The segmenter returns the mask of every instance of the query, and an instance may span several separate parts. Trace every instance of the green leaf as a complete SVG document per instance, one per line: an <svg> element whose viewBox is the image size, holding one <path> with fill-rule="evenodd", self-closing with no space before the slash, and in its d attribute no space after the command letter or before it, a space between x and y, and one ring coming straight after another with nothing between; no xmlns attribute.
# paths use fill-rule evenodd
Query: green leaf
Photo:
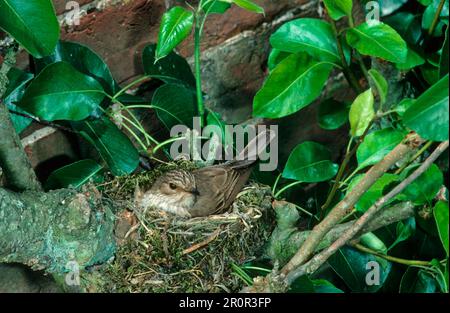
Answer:
<svg viewBox="0 0 450 313"><path fill-rule="evenodd" d="M346 284L353 292L375 292L381 288L389 275L392 266L390 262L370 254L360 252L352 248L344 247L329 258L328 262L336 273ZM366 282L366 278L375 278L372 276L377 276L379 275L379 281L374 281L375 284L369 286ZM379 273L378 273L376 269L366 266L374 264L368 262L376 262L379 266Z"/></svg>
<svg viewBox="0 0 450 313"><path fill-rule="evenodd" d="M403 276L401 280L400 287L400 293L434 293L439 289L436 281L431 274L421 269L413 267L409 267Z"/></svg>
<svg viewBox="0 0 450 313"><path fill-rule="evenodd" d="M291 55L291 53L282 51L278 49L274 48L273 48L270 53L268 59L268 65L269 71L271 71L282 61L286 58Z"/></svg>
<svg viewBox="0 0 450 313"><path fill-rule="evenodd" d="M193 90L179 84L167 84L158 88L154 94L152 100L152 104L162 109L156 109L157 115L169 131L175 125L183 124L192 129L193 119L196 113L196 100Z"/></svg>
<svg viewBox="0 0 450 313"><path fill-rule="evenodd" d="M102 116L101 118L93 120L87 120L79 122L72 122L72 126L81 133L79 134L96 148L102 158L108 166L114 176L119 176L129 174L133 172L137 167L139 163L139 156L138 152L127 136L118 129L116 125L109 120L106 116Z"/></svg>
<svg viewBox="0 0 450 313"><path fill-rule="evenodd" d="M180 83L195 87L195 78L189 65L185 59L176 53L174 52L169 53L166 57L155 62L155 57L156 45L152 44L145 47L142 57L145 74L167 83Z"/></svg>
<svg viewBox="0 0 450 313"><path fill-rule="evenodd" d="M366 22L348 30L346 38L349 45L354 48L360 53L364 55L368 55L377 57L396 63L404 63L407 56L407 47L406 43L396 31L388 25L380 22L370 24Z"/></svg>
<svg viewBox="0 0 450 313"><path fill-rule="evenodd" d="M222 118L219 113L208 110L207 119L207 125L214 125L219 127L221 131L219 135L222 140L222 144L224 145L225 149L228 149L228 147L233 147L234 143L233 142L233 135L226 126L226 123Z"/></svg>
<svg viewBox="0 0 450 313"><path fill-rule="evenodd" d="M380 72L375 69L370 69L368 72L370 78L373 82L376 87L380 100L381 105L385 104L387 93L388 95L388 84L386 80L382 75Z"/></svg>
<svg viewBox="0 0 450 313"><path fill-rule="evenodd" d="M8 33L33 56L37 58L43 57L52 53L58 41L60 33L59 26L55 13L52 1L48 0L33 1L13 0L0 0L0 28Z"/></svg>
<svg viewBox="0 0 450 313"><path fill-rule="evenodd" d="M82 73L91 77L100 82L103 88L108 94L113 95L120 89L118 85L115 81L107 65L100 56L88 47L75 42L63 41L58 43L53 54L44 58L35 60L37 71L38 72L50 64L63 61L69 63L77 70Z"/></svg>
<svg viewBox="0 0 450 313"><path fill-rule="evenodd" d="M58 169L51 173L45 185L47 190L62 188L78 188L93 179L101 172L103 168L98 164L94 161L90 159L78 161Z"/></svg>
<svg viewBox="0 0 450 313"><path fill-rule="evenodd" d="M320 103L318 111L318 120L320 127L324 129L331 130L337 129L343 125L348 122L348 114L349 110L346 104L342 102L337 101L333 99L328 99Z"/></svg>
<svg viewBox="0 0 450 313"><path fill-rule="evenodd" d="M360 212L365 212L380 198L385 194L383 192L387 186L399 179L397 175L386 173L376 181L361 197L355 205L355 208ZM351 191L360 181L364 175L361 174L355 177L351 182L348 188L347 193L351 192Z"/></svg>
<svg viewBox="0 0 450 313"><path fill-rule="evenodd" d="M414 104L415 100L416 99L407 98L405 98L401 100L393 109L400 117L403 117L405 112Z"/></svg>
<svg viewBox="0 0 450 313"><path fill-rule="evenodd" d="M421 175L405 188L403 192L396 197L403 201L411 201L416 204L419 205L431 203L434 198L440 189L443 183L443 175L441 171L435 163L430 167ZM404 179L416 169L418 165L408 167L401 175L401 179Z"/></svg>
<svg viewBox="0 0 450 313"><path fill-rule="evenodd" d="M280 118L296 112L309 104L319 96L331 71L332 63L313 61L309 56L302 54L294 54L283 60L270 74L263 86L256 95L253 103L254 113L254 117Z"/></svg>
<svg viewBox="0 0 450 313"><path fill-rule="evenodd" d="M416 228L416 224L415 219L414 217L410 217L404 221L401 221L397 223L396 230L396 240L389 246L388 251L395 247L398 244L412 237L415 232Z"/></svg>
<svg viewBox="0 0 450 313"><path fill-rule="evenodd" d="M427 6L423 14L422 19L422 27L425 31L429 29L434 19L436 13L440 4L440 0L433 0L431 4ZM445 0L443 8L442 8L438 22L432 35L438 37L442 35L442 30L444 26L444 20L448 20L449 12L449 1Z"/></svg>
<svg viewBox="0 0 450 313"><path fill-rule="evenodd" d="M105 97L104 91L100 83L91 77L83 74L74 69L69 63L63 62L57 62L46 67L32 82L26 90L24 95L18 105L23 109L40 118L48 121L59 120L71 120L75 121L87 118L98 106Z"/></svg>
<svg viewBox="0 0 450 313"><path fill-rule="evenodd" d="M409 1L407 0L379 0L378 2L380 6L381 10L382 16L384 16L388 15L392 13L401 7L406 3Z"/></svg>
<svg viewBox="0 0 450 313"><path fill-rule="evenodd" d="M417 99L414 103L404 114L404 120L405 125L418 133L422 138L434 141L441 141L448 140L449 126L449 90L448 88L449 80L448 74L432 86L419 97Z"/></svg>
<svg viewBox="0 0 450 313"><path fill-rule="evenodd" d="M194 24L194 13L180 6L175 6L163 15L161 22L158 40L155 57L158 60L166 56L189 35Z"/></svg>
<svg viewBox="0 0 450 313"><path fill-rule="evenodd" d="M206 0L202 5L202 9L205 13L210 14L214 14L214 13L218 14L222 14L226 12L231 6L231 4L224 1L216 0Z"/></svg>
<svg viewBox="0 0 450 313"><path fill-rule="evenodd" d="M15 111L19 113L29 114L16 105L15 103L19 102L23 95L24 94L27 83L32 80L33 76L32 74L24 72L15 68L11 68L7 75L9 83L8 83L6 91L3 96L4 98L4 103L9 110ZM15 114L11 112L10 116L14 127L17 133L19 134L32 123L32 119Z"/></svg>
<svg viewBox="0 0 450 313"><path fill-rule="evenodd" d="M339 55L334 35L331 26L326 22L319 19L309 18L301 18L283 24L270 38L270 42L273 48L283 51L292 53L305 52L309 54L313 57L323 61L331 62L337 64L341 64L341 59ZM346 56L347 62L349 61L350 54L348 46L344 44L343 48Z"/></svg>
<svg viewBox="0 0 450 313"><path fill-rule="evenodd" d="M361 169L367 166L373 165L379 162L397 145L402 141L405 136L405 133L391 128L385 128L387 129L378 130L371 133L366 136L364 140L358 148L356 154L358 162L358 169Z"/></svg>
<svg viewBox="0 0 450 313"><path fill-rule="evenodd" d="M368 90L358 95L352 104L350 108L349 115L349 119L351 128L350 132L353 137L357 137L363 135L375 115L374 106L374 99L371 87Z"/></svg>
<svg viewBox="0 0 450 313"><path fill-rule="evenodd" d="M387 250L388 250L385 244L384 243L378 236L371 232L362 235L359 239L361 244L368 248L373 250L379 253L386 254Z"/></svg>
<svg viewBox="0 0 450 313"><path fill-rule="evenodd" d="M439 77L441 78L445 76L445 75L449 73L449 32L448 28L447 28L445 36L445 40L442 48L442 52L440 57L439 68Z"/></svg>
<svg viewBox="0 0 450 313"><path fill-rule="evenodd" d="M227 2L236 4L238 6L249 11L261 14L264 14L264 9L251 1L247 0L226 0Z"/></svg>
<svg viewBox="0 0 450 313"><path fill-rule="evenodd" d="M315 142L308 141L298 145L291 153L285 166L282 177L308 183L325 181L335 176L339 166L331 161L331 155L329 150L325 147Z"/></svg>
<svg viewBox="0 0 450 313"><path fill-rule="evenodd" d="M442 201L438 201L434 207L434 216L438 230L440 239L448 257L449 255L449 209L448 202Z"/></svg>
<svg viewBox="0 0 450 313"><path fill-rule="evenodd" d="M425 63L425 61L420 55L410 48L408 48L407 56L405 62L401 63L396 63L396 65L397 69L402 70L409 70L417 66L421 65Z"/></svg>
<svg viewBox="0 0 450 313"><path fill-rule="evenodd" d="M334 20L338 20L343 17L346 16L351 16L352 12L352 7L353 5L352 0L342 0L338 1L334 0L325 0L323 1L325 5L325 6L330 17Z"/></svg>
<svg viewBox="0 0 450 313"><path fill-rule="evenodd" d="M411 45L415 45L419 42L422 37L422 31L419 18L418 16L409 12L400 12L383 19L384 22L396 30L403 39Z"/></svg>
<svg viewBox="0 0 450 313"><path fill-rule="evenodd" d="M344 293L342 290L336 287L330 282L324 279L314 279L316 280L312 280L312 281L314 288L315 293Z"/></svg>

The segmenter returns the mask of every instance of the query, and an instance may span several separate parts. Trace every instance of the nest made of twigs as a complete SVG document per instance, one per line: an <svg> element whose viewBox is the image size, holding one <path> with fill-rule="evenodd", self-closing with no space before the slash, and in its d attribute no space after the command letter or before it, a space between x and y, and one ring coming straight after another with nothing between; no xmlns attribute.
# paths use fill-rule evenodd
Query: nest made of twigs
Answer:
<svg viewBox="0 0 450 313"><path fill-rule="evenodd" d="M239 265L255 259L260 256L274 226L271 204L272 198L270 188L256 183L249 183L239 194L228 213L208 217L188 219L181 218L156 210L147 210L143 215L137 214L138 223L132 231L132 236L128 231L127 238L119 247L114 260L102 270L102 291L111 292L226 292L239 291L243 286L242 280L232 272L232 264ZM149 185L160 175L168 170L179 168L192 169L196 166L188 161L161 166L153 171L114 180L104 186L104 194L117 204L128 209L132 207L134 189L137 182L140 186Z"/></svg>

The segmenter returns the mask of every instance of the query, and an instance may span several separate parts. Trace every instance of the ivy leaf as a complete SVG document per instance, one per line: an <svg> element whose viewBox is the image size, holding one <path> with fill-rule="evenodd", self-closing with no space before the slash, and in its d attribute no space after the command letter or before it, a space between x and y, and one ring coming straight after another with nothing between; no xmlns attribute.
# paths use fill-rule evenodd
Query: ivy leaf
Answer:
<svg viewBox="0 0 450 313"><path fill-rule="evenodd" d="M181 124L192 128L192 122L196 112L196 99L193 90L178 84L167 84L158 88L155 92L152 99L152 105L157 106L156 111L158 117L169 130L174 126Z"/></svg>
<svg viewBox="0 0 450 313"><path fill-rule="evenodd" d="M438 230L439 236L448 258L449 254L449 209L448 202L442 201L438 201L434 207L434 216Z"/></svg>
<svg viewBox="0 0 450 313"><path fill-rule="evenodd" d="M352 104L350 108L349 115L349 119L351 128L350 132L353 137L357 137L363 135L375 115L374 106L374 99L371 87L368 90L358 95Z"/></svg>
<svg viewBox="0 0 450 313"><path fill-rule="evenodd" d="M270 40L272 47L282 51L292 53L305 52L314 57L322 61L331 62L337 64L341 64L341 59L339 55L334 35L330 24L322 20L311 18L301 18L283 24L271 37ZM347 45L343 44L343 48L348 63L350 56L350 51Z"/></svg>
<svg viewBox="0 0 450 313"><path fill-rule="evenodd" d="M158 42L155 57L156 61L166 56L179 44L188 36L192 29L194 22L194 13L180 6L175 6L163 15L160 27Z"/></svg>
<svg viewBox="0 0 450 313"><path fill-rule="evenodd" d="M343 125L348 122L348 114L349 110L346 104L342 102L337 101L333 99L328 99L320 103L318 111L318 120L320 127L324 129L331 130L337 129Z"/></svg>
<svg viewBox="0 0 450 313"><path fill-rule="evenodd" d="M166 83L170 83L185 84L192 87L195 87L195 78L187 61L175 52L170 52L167 56L162 59L155 61L156 44L150 44L144 48L142 57L144 70L147 75L160 80Z"/></svg>
<svg viewBox="0 0 450 313"><path fill-rule="evenodd" d="M346 16L351 16L352 12L352 7L353 5L352 0L342 0L338 1L334 0L323 0L324 3L328 13L330 17L334 20L338 20L343 17Z"/></svg>
<svg viewBox="0 0 450 313"><path fill-rule="evenodd" d="M380 72L375 69L371 69L369 71L368 70L369 76L376 88L378 92L378 94L380 98L380 104L382 105L385 103L387 94L388 94L388 84L386 80L382 75Z"/></svg>
<svg viewBox="0 0 450 313"><path fill-rule="evenodd" d="M137 167L139 163L139 156L138 152L126 135L118 129L116 125L109 120L106 116L102 116L101 118L93 120L87 120L79 122L71 122L73 128L80 132L80 135L96 148L102 158L108 166L114 176L120 176L132 173Z"/></svg>
<svg viewBox="0 0 450 313"><path fill-rule="evenodd" d="M298 145L291 153L284 169L282 177L308 183L325 181L335 176L339 166L331 161L331 155L329 150L325 147L315 142L308 141Z"/></svg>
<svg viewBox="0 0 450 313"><path fill-rule="evenodd" d="M47 190L62 188L79 188L90 180L95 178L103 169L101 165L90 159L81 160L68 165L58 169L51 173L45 184Z"/></svg>
<svg viewBox="0 0 450 313"><path fill-rule="evenodd" d="M448 140L449 130L449 91L448 87L449 81L449 76L448 74L422 94L405 113L403 119L405 125L418 133L424 139L435 141L441 141Z"/></svg>
<svg viewBox="0 0 450 313"><path fill-rule="evenodd" d="M385 128L387 129L378 130L371 133L366 136L364 140L358 148L356 154L357 159L358 163L358 169L362 169L368 166L373 165L379 162L397 145L402 141L405 136L405 133L391 128Z"/></svg>
<svg viewBox="0 0 450 313"><path fill-rule="evenodd" d="M59 24L56 17L52 1L48 0L33 1L13 0L0 0L0 28L8 33L22 46L32 55L37 58L43 57L52 53L58 41L60 33Z"/></svg>
<svg viewBox="0 0 450 313"><path fill-rule="evenodd" d="M332 63L313 61L309 56L302 54L293 54L282 61L278 65L270 74L263 86L256 95L253 103L254 113L254 117L280 118L296 112L309 104L319 96L331 71Z"/></svg>
<svg viewBox="0 0 450 313"><path fill-rule="evenodd" d="M377 57L396 63L403 63L406 61L407 53L407 47L406 43L396 31L388 25L381 22L373 23L368 23L366 22L348 30L346 38L349 45L354 48L360 53L364 55L368 55Z"/></svg>
<svg viewBox="0 0 450 313"><path fill-rule="evenodd" d="M98 106L104 98L105 94L101 84L91 77L78 72L73 66L65 62L57 62L46 67L32 82L26 90L24 95L18 105L26 111L40 118L48 121L61 120L70 120L77 121L87 118Z"/></svg>

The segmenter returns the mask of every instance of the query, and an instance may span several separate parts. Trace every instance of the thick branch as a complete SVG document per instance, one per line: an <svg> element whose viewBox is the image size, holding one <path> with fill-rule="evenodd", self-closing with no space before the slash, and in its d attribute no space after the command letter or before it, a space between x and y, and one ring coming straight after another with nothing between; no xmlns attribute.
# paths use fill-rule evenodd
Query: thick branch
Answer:
<svg viewBox="0 0 450 313"><path fill-rule="evenodd" d="M289 273L286 279L288 283L293 281L300 276L312 273L318 269L325 261L339 249L358 234L369 222L371 218L381 210L386 203L387 203L400 193L410 184L427 170L433 163L449 146L449 142L445 141L439 145L431 155L409 176L387 194L381 198L373 205L356 221L352 227L348 229L330 246L327 249L316 255L308 262L302 266Z"/></svg>
<svg viewBox="0 0 450 313"><path fill-rule="evenodd" d="M80 269L92 265L106 262L113 254L115 250L115 243L113 234L114 218L108 207L104 207L96 192L78 193L74 191L65 189L44 193L32 191L17 193L0 188L0 262L25 264L37 270L44 269L49 272L60 274L68 270L68 262L76 261Z"/></svg>
<svg viewBox="0 0 450 313"><path fill-rule="evenodd" d="M21 190L41 190L41 186L28 158L21 144L19 136L16 132L11 121L9 112L5 104L0 100L0 167L2 168L6 178L7 186L12 189L20 191ZM8 83L7 74L15 62L15 52L9 51L0 69L0 99L2 98Z"/></svg>
<svg viewBox="0 0 450 313"><path fill-rule="evenodd" d="M372 167L361 180L344 199L340 201L324 219L323 221L314 227L307 239L295 255L282 270L282 274L287 274L307 261L310 256L316 249L326 234L347 215L356 203L365 192L385 173L398 161L405 157L411 151L417 148L423 141L416 133L411 133L403 142L399 144L381 161Z"/></svg>

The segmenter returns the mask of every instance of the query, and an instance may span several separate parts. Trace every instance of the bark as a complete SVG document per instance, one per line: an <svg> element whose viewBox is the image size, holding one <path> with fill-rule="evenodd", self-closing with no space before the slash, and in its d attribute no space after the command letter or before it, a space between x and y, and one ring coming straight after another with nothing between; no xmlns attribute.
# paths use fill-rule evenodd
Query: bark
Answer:
<svg viewBox="0 0 450 313"><path fill-rule="evenodd" d="M112 257L115 251L115 242L113 234L114 226L114 216L95 191L89 191L82 193L78 193L72 190L65 189L44 193L32 191L17 193L0 188L0 262L25 264L36 270L44 270L56 274L61 274L69 270L69 262L76 262L80 269L105 262Z"/></svg>

